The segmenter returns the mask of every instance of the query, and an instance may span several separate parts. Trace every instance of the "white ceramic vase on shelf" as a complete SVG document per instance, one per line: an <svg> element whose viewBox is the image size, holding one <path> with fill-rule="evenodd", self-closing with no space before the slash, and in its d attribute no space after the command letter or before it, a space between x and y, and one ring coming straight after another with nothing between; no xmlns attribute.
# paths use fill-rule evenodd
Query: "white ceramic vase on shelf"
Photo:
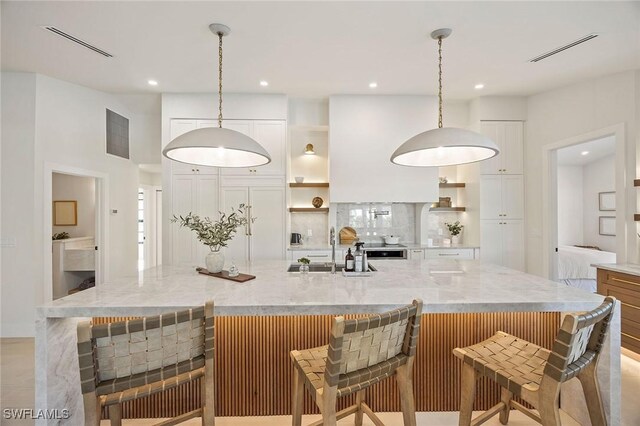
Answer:
<svg viewBox="0 0 640 426"><path fill-rule="evenodd" d="M221 272L224 266L224 254L220 251L212 251L207 254L205 259L206 269L211 273L216 273Z"/></svg>
<svg viewBox="0 0 640 426"><path fill-rule="evenodd" d="M459 245L461 241L461 237L460 235L456 235L451 237L451 241L452 245Z"/></svg>

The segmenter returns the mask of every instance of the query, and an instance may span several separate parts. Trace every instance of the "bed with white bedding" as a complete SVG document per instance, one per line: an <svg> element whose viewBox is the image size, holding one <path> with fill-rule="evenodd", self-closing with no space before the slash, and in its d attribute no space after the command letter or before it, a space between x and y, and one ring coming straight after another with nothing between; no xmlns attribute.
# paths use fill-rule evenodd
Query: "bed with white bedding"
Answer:
<svg viewBox="0 0 640 426"><path fill-rule="evenodd" d="M560 246L558 249L558 280L572 287L580 288L595 293L597 290L597 270L590 265L601 263L616 263L616 257L615 253L594 249L571 246Z"/></svg>

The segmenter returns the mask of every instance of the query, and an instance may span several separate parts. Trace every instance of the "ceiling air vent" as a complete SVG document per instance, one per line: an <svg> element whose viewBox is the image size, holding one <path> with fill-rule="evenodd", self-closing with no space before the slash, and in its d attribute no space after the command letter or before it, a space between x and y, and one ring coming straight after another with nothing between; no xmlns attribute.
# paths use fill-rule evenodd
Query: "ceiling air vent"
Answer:
<svg viewBox="0 0 640 426"><path fill-rule="evenodd" d="M101 49L86 42L63 31L55 27L51 26L44 26L42 28L62 37L66 38L66 39L84 47L106 57L113 57L113 55Z"/></svg>
<svg viewBox="0 0 640 426"><path fill-rule="evenodd" d="M529 60L529 62L538 62L551 56L557 54L561 52L598 37L598 33L592 33L572 42L548 52L542 54Z"/></svg>

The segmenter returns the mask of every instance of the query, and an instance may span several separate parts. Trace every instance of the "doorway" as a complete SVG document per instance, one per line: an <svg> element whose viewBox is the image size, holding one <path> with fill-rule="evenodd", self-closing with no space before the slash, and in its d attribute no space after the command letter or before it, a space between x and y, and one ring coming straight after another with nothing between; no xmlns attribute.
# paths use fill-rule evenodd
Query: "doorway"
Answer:
<svg viewBox="0 0 640 426"><path fill-rule="evenodd" d="M589 265L596 263L624 262L626 258L626 227L625 216L626 206L624 125L618 125L560 141L543 147L543 251L544 273L547 278L592 291L596 288L596 270Z"/></svg>
<svg viewBox="0 0 640 426"><path fill-rule="evenodd" d="M596 292L596 270L591 264L616 263L616 218L617 214L615 200L615 136L608 136L561 148L556 151L557 217L557 241L555 263L552 269L555 273L552 279L592 292Z"/></svg>
<svg viewBox="0 0 640 426"><path fill-rule="evenodd" d="M94 286L96 270L95 266L96 202L96 178L89 176L80 176L54 172L52 178L53 219L52 228L52 283L54 300Z"/></svg>
<svg viewBox="0 0 640 426"><path fill-rule="evenodd" d="M104 209L108 192L108 177L103 173L45 162L44 174L43 213L44 288L43 292L45 301L50 301L104 282L107 269L104 247L108 245L108 233L106 217Z"/></svg>

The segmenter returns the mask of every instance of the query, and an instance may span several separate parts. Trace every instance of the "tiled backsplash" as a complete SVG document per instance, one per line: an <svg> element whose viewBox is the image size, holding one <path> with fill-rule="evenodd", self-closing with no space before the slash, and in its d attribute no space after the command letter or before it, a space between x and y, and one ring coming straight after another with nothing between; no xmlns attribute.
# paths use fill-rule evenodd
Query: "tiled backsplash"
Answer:
<svg viewBox="0 0 640 426"><path fill-rule="evenodd" d="M309 213L299 212L291 215L291 233L300 233L303 237L303 245L310 246L320 246L328 244L328 215L321 213ZM313 236L309 237L307 234L307 230L311 230ZM287 243L290 242L288 238Z"/></svg>
<svg viewBox="0 0 640 426"><path fill-rule="evenodd" d="M432 239L434 245L441 245L443 238L452 238L445 223L452 223L459 221L464 225L459 213L449 212L439 212L437 213L431 212L426 214L427 222L427 238ZM462 230L460 242L464 239L464 227Z"/></svg>
<svg viewBox="0 0 640 426"><path fill-rule="evenodd" d="M346 226L354 228L361 241L370 242L382 242L382 235L388 235L399 236L402 243L410 243L415 242L415 205L408 203L383 204L377 203L361 203L355 204L337 203L336 219L337 231Z"/></svg>

